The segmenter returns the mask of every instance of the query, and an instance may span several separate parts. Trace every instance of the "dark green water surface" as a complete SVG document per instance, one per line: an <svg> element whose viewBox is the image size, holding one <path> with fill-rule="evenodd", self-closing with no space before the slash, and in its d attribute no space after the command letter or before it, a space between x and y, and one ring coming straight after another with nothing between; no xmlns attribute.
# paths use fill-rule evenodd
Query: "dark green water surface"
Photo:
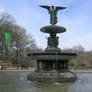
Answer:
<svg viewBox="0 0 92 92"><path fill-rule="evenodd" d="M92 92L92 74L78 74L77 77L78 77L77 81L76 81L72 83L62 83L58 84L58 83L53 84L37 83L33 83L27 80L27 74L28 76L29 72L14 72L0 71L0 92Z"/></svg>

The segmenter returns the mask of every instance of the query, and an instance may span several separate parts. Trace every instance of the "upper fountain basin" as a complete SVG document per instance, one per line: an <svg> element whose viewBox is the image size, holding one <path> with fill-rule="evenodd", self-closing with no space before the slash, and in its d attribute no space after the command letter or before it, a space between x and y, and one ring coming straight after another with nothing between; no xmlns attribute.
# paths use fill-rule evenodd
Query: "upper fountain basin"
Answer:
<svg viewBox="0 0 92 92"><path fill-rule="evenodd" d="M67 30L63 27L54 25L48 25L50 26L45 26L40 29L41 32L48 33L62 33L66 31Z"/></svg>

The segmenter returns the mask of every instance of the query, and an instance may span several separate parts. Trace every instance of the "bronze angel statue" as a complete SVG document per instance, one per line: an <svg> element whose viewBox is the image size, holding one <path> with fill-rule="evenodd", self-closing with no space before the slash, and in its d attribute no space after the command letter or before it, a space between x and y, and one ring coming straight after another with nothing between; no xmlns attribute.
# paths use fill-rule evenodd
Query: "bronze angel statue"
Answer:
<svg viewBox="0 0 92 92"><path fill-rule="evenodd" d="M55 25L57 22L57 12L58 10L62 10L66 8L67 7L63 7L55 6L57 7L51 6L52 7L44 5L41 5L39 6L48 10L50 15L50 24Z"/></svg>

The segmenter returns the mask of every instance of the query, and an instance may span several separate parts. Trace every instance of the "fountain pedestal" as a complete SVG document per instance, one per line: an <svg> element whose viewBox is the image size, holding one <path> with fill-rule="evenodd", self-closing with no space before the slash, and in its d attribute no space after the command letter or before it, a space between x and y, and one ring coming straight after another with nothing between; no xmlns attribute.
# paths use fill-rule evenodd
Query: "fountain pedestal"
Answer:
<svg viewBox="0 0 92 92"><path fill-rule="evenodd" d="M47 39L48 40L47 45L47 49L46 47L45 52L61 52L60 48L57 47L59 43L58 41L59 37L57 35L58 33L62 33L66 31L67 30L63 27L54 25L50 25L48 26L43 27L39 30L42 32L47 33L50 35Z"/></svg>

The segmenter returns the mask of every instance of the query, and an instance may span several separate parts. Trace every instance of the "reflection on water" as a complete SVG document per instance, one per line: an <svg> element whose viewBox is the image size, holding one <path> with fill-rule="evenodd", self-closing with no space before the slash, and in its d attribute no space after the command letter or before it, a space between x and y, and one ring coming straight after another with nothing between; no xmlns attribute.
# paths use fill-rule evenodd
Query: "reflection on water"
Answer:
<svg viewBox="0 0 92 92"><path fill-rule="evenodd" d="M28 73L24 72L0 72L0 92L35 92L35 86L30 82L28 82L26 77Z"/></svg>
<svg viewBox="0 0 92 92"><path fill-rule="evenodd" d="M76 76L78 76L78 80L73 83L62 83L58 84L58 83L53 84L37 83L33 83L29 81L27 81L27 74L28 76L29 72L10 72L0 71L0 92L92 92L92 74L80 74Z"/></svg>
<svg viewBox="0 0 92 92"><path fill-rule="evenodd" d="M67 90L69 85L72 85L69 83L64 83L60 84L56 85L58 84L39 84L37 90L37 92L68 92L68 90Z"/></svg>

